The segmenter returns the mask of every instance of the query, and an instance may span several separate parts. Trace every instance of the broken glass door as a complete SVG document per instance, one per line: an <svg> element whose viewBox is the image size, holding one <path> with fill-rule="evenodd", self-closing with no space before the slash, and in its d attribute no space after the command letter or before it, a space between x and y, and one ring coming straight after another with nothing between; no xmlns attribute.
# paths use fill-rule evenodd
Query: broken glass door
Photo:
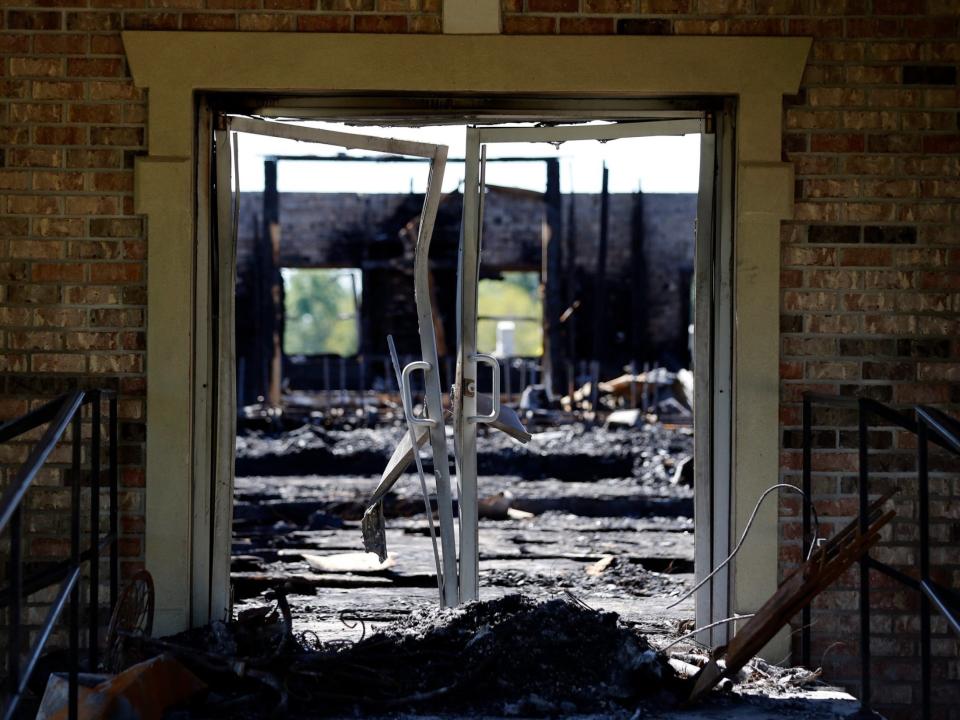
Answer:
<svg viewBox="0 0 960 720"><path fill-rule="evenodd" d="M478 596L479 570L477 460L477 425L492 420L480 407L496 407L499 394L499 367L495 359L477 352L478 288L483 221L484 185L487 146L499 143L549 143L555 145L571 141L591 141L609 142L627 138L696 134L705 133L705 121L700 118L617 123L538 126L467 126L463 217L459 264L459 279L457 301L458 355L453 405L456 470L458 484L460 531L460 601L476 600ZM491 403L477 392L478 364L487 364L493 372ZM546 318L546 323L558 322L558 318ZM560 238L550 238L548 242L559 243Z"/></svg>
<svg viewBox="0 0 960 720"><path fill-rule="evenodd" d="M405 379L414 370L423 371L425 390L425 417L412 417L412 407L405 406L408 422L413 426L426 427L433 455L442 553L441 594L443 605L457 605L458 593L452 495L443 414L443 404L432 307L428 284L430 243L440 198L440 191L448 148L443 145L327 130L239 116L221 116L215 133L216 175L216 272L220 278L235 278L237 205L230 195L236 177L236 165L229 160L235 156L236 135L245 133L331 146L344 150L358 149L377 153L424 158L430 163L427 187L420 219L414 258L414 282L422 360L404 370ZM215 377L220 379L216 395L218 399L213 426L217 430L213 496L214 518L211 547L211 593L216 599L211 603L212 614L219 616L227 605L229 581L230 515L233 480L233 453L235 406L233 331L233 284L222 282L215 304L219 311L219 341L216 345ZM275 352L270 401L279 403L279 352ZM279 230L277 226L273 240L275 255L279 242Z"/></svg>

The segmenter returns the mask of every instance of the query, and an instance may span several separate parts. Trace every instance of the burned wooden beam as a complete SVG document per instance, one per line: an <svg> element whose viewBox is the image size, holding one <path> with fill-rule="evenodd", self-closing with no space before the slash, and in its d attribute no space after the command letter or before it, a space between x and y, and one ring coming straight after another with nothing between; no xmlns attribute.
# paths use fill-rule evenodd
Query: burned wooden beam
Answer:
<svg viewBox="0 0 960 720"><path fill-rule="evenodd" d="M560 370L563 360L563 353L560 318L565 308L563 295L562 207L559 160L554 158L546 161L547 173L547 184L545 196L546 206L546 225L543 241L542 270L541 283L544 290L544 311L543 318L544 356L543 382L550 394L561 392L559 381Z"/></svg>

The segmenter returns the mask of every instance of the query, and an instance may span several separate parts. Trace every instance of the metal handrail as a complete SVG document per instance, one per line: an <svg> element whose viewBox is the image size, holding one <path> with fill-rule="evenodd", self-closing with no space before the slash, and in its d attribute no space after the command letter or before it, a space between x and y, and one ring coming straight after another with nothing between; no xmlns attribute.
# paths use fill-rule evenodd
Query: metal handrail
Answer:
<svg viewBox="0 0 960 720"><path fill-rule="evenodd" d="M119 482L117 397L111 390L78 390L63 395L20 417L0 425L0 445L42 426L46 428L0 499L0 530L10 528L10 582L0 593L3 603L11 608L8 635L8 670L2 715L3 720L15 717L32 674L60 615L69 601L69 648L68 713L72 720L78 716L79 632L80 626L80 581L83 563L89 562L88 665L95 670L99 659L99 560L102 550L110 546L110 606L114 608L118 595L119 569L119 533L118 510ZM71 554L69 559L24 579L22 563L22 502L38 473L66 433L72 427L71 500ZM56 585L60 586L35 641L22 662L22 604L25 590L30 593ZM81 459L83 407L91 405L92 428L89 467L90 485L89 548L81 552ZM100 535L101 445L102 402L105 398L109 402L108 419L109 451L108 463L109 513L109 533Z"/></svg>
<svg viewBox="0 0 960 720"><path fill-rule="evenodd" d="M955 632L960 636L960 599L951 591L937 585L930 577L929 542L929 505L928 444L932 442L960 457L960 422L937 409L921 406L914 407L916 421L908 415L872 399L805 393L803 397L803 552L805 557L811 541L812 467L812 405L856 408L858 416L859 494L860 531L866 533L869 486L869 433L872 418L878 418L918 436L917 452L920 558L919 578L914 577L870 556L867 552L860 561L860 631L862 716L871 716L870 592L869 571L875 570L919 593L921 602L921 664L922 698L921 717L926 720L931 717L932 678L931 665L931 616L933 607L944 617ZM810 664L810 605L802 610L801 625L801 653L804 665Z"/></svg>
<svg viewBox="0 0 960 720"><path fill-rule="evenodd" d="M951 450L956 454L960 454L960 422L937 409L924 406L917 406L916 411L919 421L926 426L928 430L934 432L934 436L928 439L938 441L941 446Z"/></svg>

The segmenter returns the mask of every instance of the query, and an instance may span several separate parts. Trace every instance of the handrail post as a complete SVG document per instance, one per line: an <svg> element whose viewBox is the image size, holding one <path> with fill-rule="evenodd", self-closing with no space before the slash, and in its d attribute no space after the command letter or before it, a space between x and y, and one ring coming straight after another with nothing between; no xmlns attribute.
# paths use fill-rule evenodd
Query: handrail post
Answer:
<svg viewBox="0 0 960 720"><path fill-rule="evenodd" d="M918 416L917 443L918 478L920 561L920 583L928 582L930 578L929 549L929 486L927 425L923 417ZM920 596L921 624L921 686L922 698L921 717L925 720L929 720L932 715L931 620L931 603L925 592L921 591Z"/></svg>
<svg viewBox="0 0 960 720"><path fill-rule="evenodd" d="M861 688L861 706L863 714L871 714L871 682L870 613L869 576L869 549L859 561L860 596L859 598L860 614ZM867 405L862 398L858 402L858 442L859 460L858 464L859 518L859 532L862 537L866 536L869 528L868 518L869 504L869 468L868 435L869 429Z"/></svg>
<svg viewBox="0 0 960 720"><path fill-rule="evenodd" d="M74 569L80 567L80 533L81 475L82 411L78 408L72 420L72 426L71 513L71 564ZM69 619L69 652L68 711L70 720L78 720L78 679L80 604L80 584L78 580L73 586L70 596Z"/></svg>
<svg viewBox="0 0 960 720"><path fill-rule="evenodd" d="M99 662L98 654L99 648L99 585L100 499L99 495L100 487L101 417L101 406L102 394L98 389L90 394L93 398L92 414L90 472L90 567L88 661L89 672L96 672Z"/></svg>
<svg viewBox="0 0 960 720"><path fill-rule="evenodd" d="M119 466L118 437L118 401L116 393L112 393L109 398L109 521L112 540L110 546L110 603L111 611L115 608L118 601L119 591L119 533L118 510Z"/></svg>
<svg viewBox="0 0 960 720"><path fill-rule="evenodd" d="M18 506L10 518L10 570L12 598L11 596L8 635L8 669L9 691L12 696L18 692L21 680L20 673L21 628L22 616L22 519L21 510Z"/></svg>
<svg viewBox="0 0 960 720"><path fill-rule="evenodd" d="M811 541L812 467L812 405L809 397L804 396L802 414L803 437L802 500L802 563L809 555ZM811 610L809 603L804 605L801 614L801 657L804 667L810 667L811 643Z"/></svg>

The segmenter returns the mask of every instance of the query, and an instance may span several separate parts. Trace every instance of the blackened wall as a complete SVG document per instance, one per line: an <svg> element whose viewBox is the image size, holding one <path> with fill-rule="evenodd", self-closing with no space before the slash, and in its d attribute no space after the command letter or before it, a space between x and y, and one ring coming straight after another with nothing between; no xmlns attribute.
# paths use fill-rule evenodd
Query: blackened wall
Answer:
<svg viewBox="0 0 960 720"><path fill-rule="evenodd" d="M601 358L607 373L617 372L632 360L658 360L674 366L688 366L689 284L693 266L696 194L610 194L609 199L609 229L604 288ZM386 334L393 334L401 353L417 354L419 346L414 305L412 268L418 215L423 199L422 194L281 193L280 197L281 267L357 267L363 270L363 287L361 352L371 357L386 353ZM599 248L601 199L599 194L563 195L560 228L563 276L546 280L559 283L566 306L577 308L563 327L565 354L574 361L592 359L597 261ZM481 276L490 278L511 270L541 271L547 229L545 196L531 191L492 187L485 201ZM443 197L431 246L433 299L441 319L438 342L441 354L454 352L456 271L462 201L459 192ZM253 246L263 237L261 193L242 194L238 248L238 354L252 341L242 321L255 299L249 295L250 279L257 271Z"/></svg>

